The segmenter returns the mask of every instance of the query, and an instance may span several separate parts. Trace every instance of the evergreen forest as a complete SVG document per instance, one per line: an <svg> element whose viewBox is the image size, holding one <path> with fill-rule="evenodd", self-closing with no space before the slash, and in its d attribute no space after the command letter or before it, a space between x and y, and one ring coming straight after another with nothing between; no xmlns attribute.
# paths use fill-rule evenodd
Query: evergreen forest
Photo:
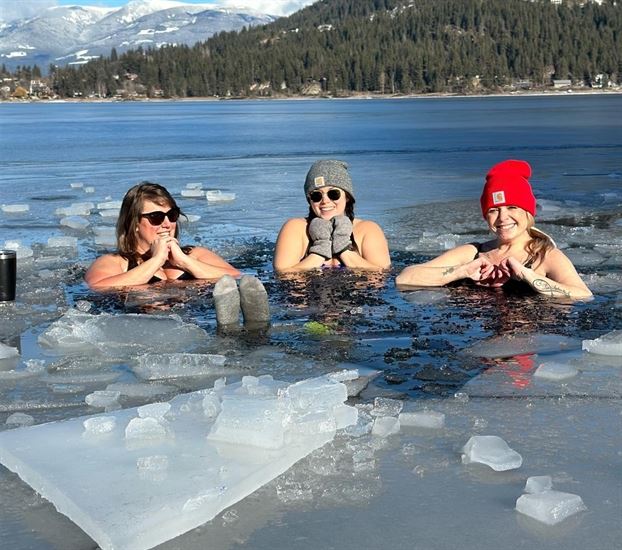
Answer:
<svg viewBox="0 0 622 550"><path fill-rule="evenodd" d="M168 46L157 49L139 49L98 59L76 68L50 67L51 86L62 97L95 95L101 97L138 94L150 97L230 97L319 95L346 96L358 93L391 94L438 93L477 93L498 91L512 87L538 87L550 85L553 80L571 80L574 85L590 85L599 80L605 85L621 83L622 75L622 2L611 0L596 2L533 0L321 0L288 17L281 18L269 25L218 34L193 46Z"/></svg>

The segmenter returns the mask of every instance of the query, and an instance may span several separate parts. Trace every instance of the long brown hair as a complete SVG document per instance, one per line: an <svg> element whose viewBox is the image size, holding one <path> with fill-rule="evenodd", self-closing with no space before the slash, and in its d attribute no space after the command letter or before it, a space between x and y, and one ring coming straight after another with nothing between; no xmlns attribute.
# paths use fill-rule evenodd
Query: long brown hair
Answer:
<svg viewBox="0 0 622 550"><path fill-rule="evenodd" d="M552 239L545 234L534 228L535 224L535 220L531 213L527 212L526 213L528 221L527 228L528 233L531 239L527 244L525 248L533 265L539 265L544 259L548 252L556 247L556 246Z"/></svg>
<svg viewBox="0 0 622 550"><path fill-rule="evenodd" d="M161 185L147 181L143 181L128 190L123 200L116 226L116 233L118 254L128 259L132 258L139 259L137 248L138 244L137 235L137 229L140 222L140 216L145 201L151 201L163 207L168 204L170 208L177 208L176 202L169 192ZM179 220L177 221L174 238L178 238L180 230Z"/></svg>

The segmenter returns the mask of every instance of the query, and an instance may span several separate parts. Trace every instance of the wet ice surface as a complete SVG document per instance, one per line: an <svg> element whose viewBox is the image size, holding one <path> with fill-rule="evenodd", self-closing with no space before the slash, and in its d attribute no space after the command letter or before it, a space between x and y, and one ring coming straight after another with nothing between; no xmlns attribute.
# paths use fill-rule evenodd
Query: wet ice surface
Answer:
<svg viewBox="0 0 622 550"><path fill-rule="evenodd" d="M289 383L334 370L380 372L362 382L346 380L358 396L348 400L358 408L358 421L333 441L207 523L161 546L165 548L287 548L295 538L297 548L331 547L338 531L341 548L382 546L436 548L452 533L451 545L472 548L614 548L620 539L619 511L622 506L618 478L622 437L617 427L622 416L622 358L602 353L602 349L618 349L622 312L619 214L550 202L538 213L539 225L564 248L597 296L591 303L553 303L543 298L460 287L397 292L393 277L340 271L276 279L269 266L275 234L250 232L243 225L198 223L186 226L188 243L209 237L209 245L248 273L257 273L268 287L274 323L268 332L219 334L215 325L211 283L191 282L99 294L88 292L80 281L91 258L111 246L113 217L100 216L117 208L103 200L61 212L49 223L57 227L64 216L83 216L91 225L81 228L62 225L68 239L19 243L18 301L0 306L0 342L19 353L0 348L0 430L99 413L105 418L126 407L140 407L214 385L221 377L241 382L245 376L271 375ZM92 549L92 540L7 470L0 470L1 500L0 538L13 548ZM476 206L452 209L465 217L445 227L444 213L425 225L417 207L405 213L398 233L387 227L397 267L427 258L453 243L485 239ZM553 491L579 496L587 509L551 526L514 510L529 477L551 476ZM520 468L500 473L482 464L462 464L462 449L471 436L496 435L524 458ZM172 467L164 453L152 453L133 465L143 479L160 480ZM215 419L221 405L204 398L200 409ZM115 428L106 420L82 429L97 432ZM137 417L159 426L157 410ZM16 223L25 213L5 213L4 223ZM435 209L425 208L428 222ZM587 351L585 342L600 342Z"/></svg>

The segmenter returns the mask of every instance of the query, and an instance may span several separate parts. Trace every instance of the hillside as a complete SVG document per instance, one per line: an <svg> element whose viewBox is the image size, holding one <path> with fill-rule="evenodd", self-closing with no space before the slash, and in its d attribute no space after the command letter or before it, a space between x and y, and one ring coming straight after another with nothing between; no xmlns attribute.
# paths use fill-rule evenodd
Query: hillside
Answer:
<svg viewBox="0 0 622 550"><path fill-rule="evenodd" d="M278 19L273 23L235 32L224 32L193 46L164 47L157 50L137 49L116 57L93 61L77 69L57 69L54 74L54 88L61 96L94 93L112 97L121 87L128 88L127 75L131 75L130 87L150 96L177 97L235 97L315 94L346 96L355 93L404 94L435 92L478 93L522 86L531 87L550 85L552 79L571 80L574 84L619 83L622 72L622 3L611 0L600 3L564 1L561 5L545 0L321 0L289 17Z"/></svg>

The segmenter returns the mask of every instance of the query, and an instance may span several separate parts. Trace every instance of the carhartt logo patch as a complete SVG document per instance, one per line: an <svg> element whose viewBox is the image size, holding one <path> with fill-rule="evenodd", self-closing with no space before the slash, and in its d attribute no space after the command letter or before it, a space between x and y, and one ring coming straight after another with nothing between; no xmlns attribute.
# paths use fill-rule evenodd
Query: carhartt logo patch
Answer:
<svg viewBox="0 0 622 550"><path fill-rule="evenodd" d="M496 205L501 204L506 202L505 197L504 191L498 191L493 193L492 194L492 201L494 205Z"/></svg>
<svg viewBox="0 0 622 550"><path fill-rule="evenodd" d="M322 187L326 185L325 183L324 176L314 177L314 183L315 187Z"/></svg>

